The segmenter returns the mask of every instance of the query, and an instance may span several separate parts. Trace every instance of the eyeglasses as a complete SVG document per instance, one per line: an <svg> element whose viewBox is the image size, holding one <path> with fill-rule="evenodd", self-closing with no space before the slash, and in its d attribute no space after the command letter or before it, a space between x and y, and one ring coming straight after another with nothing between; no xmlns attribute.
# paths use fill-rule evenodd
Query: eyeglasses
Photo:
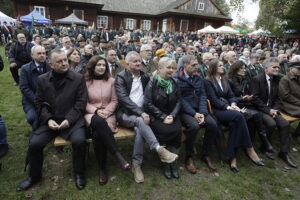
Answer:
<svg viewBox="0 0 300 200"><path fill-rule="evenodd" d="M278 66L274 66L271 68L275 69L279 69L281 67Z"/></svg>
<svg viewBox="0 0 300 200"><path fill-rule="evenodd" d="M198 64L193 64L190 66L194 67L198 66Z"/></svg>

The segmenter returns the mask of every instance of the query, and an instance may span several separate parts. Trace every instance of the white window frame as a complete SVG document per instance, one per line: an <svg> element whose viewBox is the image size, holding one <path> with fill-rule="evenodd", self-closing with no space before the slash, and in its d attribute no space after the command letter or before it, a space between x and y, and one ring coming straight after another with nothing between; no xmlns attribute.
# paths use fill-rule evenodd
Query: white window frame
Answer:
<svg viewBox="0 0 300 200"><path fill-rule="evenodd" d="M136 21L134 20L136 19L130 18L126 18L126 24L125 29L128 30L134 30Z"/></svg>
<svg viewBox="0 0 300 200"><path fill-rule="evenodd" d="M82 11L82 15L81 20L84 20L84 10L80 9L73 9L73 13L76 17L75 11ZM80 19L80 18L79 17L79 19Z"/></svg>
<svg viewBox="0 0 300 200"><path fill-rule="evenodd" d="M204 11L205 5L206 4L202 2L198 2L197 10Z"/></svg>
<svg viewBox="0 0 300 200"><path fill-rule="evenodd" d="M150 29L151 31L151 20L143 20L143 30L149 31Z"/></svg>
<svg viewBox="0 0 300 200"><path fill-rule="evenodd" d="M108 16L100 15L98 15L97 18L97 28L106 28L107 30L108 26Z"/></svg>
<svg viewBox="0 0 300 200"><path fill-rule="evenodd" d="M40 13L43 17L46 17L46 12L45 14L46 11L45 6L34 6L34 10L35 10ZM43 10L43 13L40 11Z"/></svg>
<svg viewBox="0 0 300 200"><path fill-rule="evenodd" d="M163 19L162 24L162 31L165 32L167 31L167 22L168 20L167 19Z"/></svg>
<svg viewBox="0 0 300 200"><path fill-rule="evenodd" d="M180 31L184 31L182 32L188 31L189 24L189 20L187 19L181 19L180 24ZM182 24L184 21L187 22L187 29L186 30L182 30Z"/></svg>

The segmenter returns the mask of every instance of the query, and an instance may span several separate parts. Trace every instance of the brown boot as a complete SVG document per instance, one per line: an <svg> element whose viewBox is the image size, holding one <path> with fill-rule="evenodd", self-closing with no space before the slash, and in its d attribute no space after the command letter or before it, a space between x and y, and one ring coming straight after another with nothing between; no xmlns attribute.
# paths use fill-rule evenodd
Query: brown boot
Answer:
<svg viewBox="0 0 300 200"><path fill-rule="evenodd" d="M187 158L185 162L185 166L188 171L193 174L197 173L195 172L197 171L192 158L190 157L188 158Z"/></svg>

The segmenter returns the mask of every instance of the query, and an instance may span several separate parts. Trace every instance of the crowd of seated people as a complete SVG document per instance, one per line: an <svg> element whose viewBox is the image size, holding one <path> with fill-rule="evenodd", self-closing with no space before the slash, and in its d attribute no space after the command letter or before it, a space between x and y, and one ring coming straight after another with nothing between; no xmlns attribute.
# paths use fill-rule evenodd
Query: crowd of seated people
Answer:
<svg viewBox="0 0 300 200"><path fill-rule="evenodd" d="M12 71L16 82L19 86L23 97L22 101L27 120L32 129L27 152L29 167L29 177L18 186L17 191L26 190L42 179L43 149L57 135L71 142L73 151L72 160L75 184L78 189L82 189L86 186L85 173L85 140L89 129L92 138L95 154L99 167L99 184L103 185L108 182L107 152L115 156L123 170L132 170L135 182L142 183L145 179L142 169L145 142L157 153L163 165L163 174L168 179L174 178L179 179L178 160L180 149L185 149L185 168L190 174L195 174L198 168L195 164L194 146L201 145L201 152L199 158L211 170L217 170L217 166L211 158L211 151L214 145L220 146L221 142L227 142L224 153L228 159L230 170L235 173L239 172L238 152L243 150L251 162L260 167L265 165L262 155L274 160L276 155L291 167L298 168L290 155L291 126L281 113L300 118L300 57L297 41L286 43L268 38L257 41L247 38L233 38L205 35L198 40L175 40L164 41L165 35L149 36L133 39L125 35L107 42L99 39L97 35L90 39L61 36L61 45L57 43L51 44L51 52L49 48L50 39L43 38L41 44L26 45L26 37L20 33L15 44L11 46L9 58L11 68L18 67ZM132 162L127 162L120 152L113 136L118 130L118 126L132 128L135 134L132 157ZM197 138L201 128L205 129L202 143L198 145ZM300 145L300 124L293 134ZM276 149L274 133L277 129L280 147ZM256 135L259 136L260 144L259 149L255 149ZM22 48L28 52L20 54L18 48ZM19 67L21 67L21 77L17 77ZM181 134L185 135L185 143L181 141ZM226 135L222 126L229 127ZM209 46L206 39L210 38Z"/></svg>

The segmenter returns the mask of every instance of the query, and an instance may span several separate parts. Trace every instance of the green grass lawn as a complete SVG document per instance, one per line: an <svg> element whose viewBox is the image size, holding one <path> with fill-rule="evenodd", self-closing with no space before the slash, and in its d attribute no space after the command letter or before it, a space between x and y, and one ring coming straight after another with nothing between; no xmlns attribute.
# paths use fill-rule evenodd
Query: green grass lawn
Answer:
<svg viewBox="0 0 300 200"><path fill-rule="evenodd" d="M24 172L24 159L31 127L26 122L21 103L21 95L18 87L13 86L13 80L10 74L7 59L5 59L5 70L0 73L0 112L4 119L8 128L8 140L10 144L10 150L6 157L2 159L2 171L0 171L0 200L18 200L22 199L47 200L77 200L120 199L124 200L139 199L162 199L166 200L197 199L273 199L300 199L300 191L299 187L300 177L300 169L290 169L280 160L271 161L262 155L259 155L266 161L266 167L258 167L251 163L242 151L239 154L238 159L239 173L233 174L227 165L222 164L214 148L211 157L218 166L218 173L213 173L199 160L199 154L194 157L198 168L197 174L191 175L184 168L184 143L179 160L181 178L177 180L167 180L162 176L161 164L156 154L150 151L146 144L145 149L143 168L146 182L139 184L134 183L132 172L123 172L114 158L109 155L109 172L110 180L106 186L98 186L98 170L92 147L86 161L86 172L87 184L85 189L81 191L77 190L72 179L71 150L68 146L63 153L57 153L51 142L44 150L45 160L43 170L43 181L27 191L16 193L15 189L19 183L27 178L27 172ZM130 161L133 145L133 139L117 141L121 152L123 152L127 160ZM292 140L291 154L295 162L300 166L300 147ZM202 139L201 134L197 146L197 151L200 152ZM273 141L278 141L279 137L277 133L273 135ZM4 59L4 49L0 46L0 53ZM275 146L277 150L279 146L277 142Z"/></svg>

